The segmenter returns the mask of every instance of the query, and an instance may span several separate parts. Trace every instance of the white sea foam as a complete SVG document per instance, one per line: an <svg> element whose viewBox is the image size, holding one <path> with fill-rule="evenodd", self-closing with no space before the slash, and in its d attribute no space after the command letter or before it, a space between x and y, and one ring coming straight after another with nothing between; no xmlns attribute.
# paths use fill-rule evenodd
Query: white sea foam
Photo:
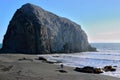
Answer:
<svg viewBox="0 0 120 80"><path fill-rule="evenodd" d="M97 44L97 46L95 46L95 43L94 45L96 48L97 47L99 51L100 52L84 52L80 53L68 54L60 54L44 55L39 55L42 56L46 57L48 60L56 61L60 61L63 62L64 65L74 67L78 67L89 66L103 68L105 66L109 65L113 66L117 66L116 69L118 69L114 72L104 72L103 75L107 75L116 77L120 78L120 52L119 47L120 49L120 43L118 47L118 44L116 44L117 46L116 48L115 44L105 44L101 45L103 44ZM106 45L111 45L112 46L109 46ZM112 47L114 48L113 49L112 51ZM104 47L105 45L106 47ZM104 48L104 50L102 49ZM112 45L115 45L113 46ZM102 47L103 45L103 48Z"/></svg>

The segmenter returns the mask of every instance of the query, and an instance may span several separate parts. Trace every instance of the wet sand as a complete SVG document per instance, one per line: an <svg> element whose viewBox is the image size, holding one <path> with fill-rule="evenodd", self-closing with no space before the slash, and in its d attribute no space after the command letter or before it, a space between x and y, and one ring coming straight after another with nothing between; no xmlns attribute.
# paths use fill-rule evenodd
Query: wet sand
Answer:
<svg viewBox="0 0 120 80"><path fill-rule="evenodd" d="M39 58L35 55L31 55L17 54L0 54L0 80L120 80L119 78L112 77L98 74L92 74L82 73L74 71L74 68L70 67L65 67L62 69L66 71L65 73L59 72L60 68L60 65L56 65L47 63L39 60L36 60L36 58Z"/></svg>

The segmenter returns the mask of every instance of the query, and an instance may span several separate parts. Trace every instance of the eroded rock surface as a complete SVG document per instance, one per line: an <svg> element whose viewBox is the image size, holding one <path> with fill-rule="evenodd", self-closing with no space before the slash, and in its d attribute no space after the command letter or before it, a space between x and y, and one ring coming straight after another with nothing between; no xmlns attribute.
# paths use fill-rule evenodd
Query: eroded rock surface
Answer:
<svg viewBox="0 0 120 80"><path fill-rule="evenodd" d="M26 4L21 7L21 8L16 11L13 17L8 26L7 32L6 33L4 37L3 44L3 48L2 46L1 52L27 53L41 54L42 53L65 53L74 52L89 51L93 51L96 49L94 48L93 48L89 45L86 33L81 29L81 26L65 18L61 17L60 17L37 6L29 3Z"/></svg>

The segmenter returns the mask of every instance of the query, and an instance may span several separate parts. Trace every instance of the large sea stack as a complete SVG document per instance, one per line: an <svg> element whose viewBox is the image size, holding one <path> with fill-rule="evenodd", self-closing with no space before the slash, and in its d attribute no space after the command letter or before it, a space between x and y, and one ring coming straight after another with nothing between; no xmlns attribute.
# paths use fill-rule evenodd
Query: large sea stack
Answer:
<svg viewBox="0 0 120 80"><path fill-rule="evenodd" d="M2 46L1 52L14 53L30 53L34 54L51 53L69 53L87 51L88 51L96 50L89 45L86 33L81 29L81 26L65 18L61 17L60 17L37 6L29 3L26 4L21 7L21 8L16 11L13 17L8 26L7 32L6 33L4 37L3 44L3 48Z"/></svg>

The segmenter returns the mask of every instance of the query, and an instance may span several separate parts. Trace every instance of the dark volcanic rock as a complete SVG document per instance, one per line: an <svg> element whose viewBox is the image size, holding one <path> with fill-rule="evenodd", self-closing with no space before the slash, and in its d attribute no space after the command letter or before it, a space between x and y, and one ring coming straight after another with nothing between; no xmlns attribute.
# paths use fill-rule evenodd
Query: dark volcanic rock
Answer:
<svg viewBox="0 0 120 80"><path fill-rule="evenodd" d="M111 66L106 66L102 69L106 72L111 71L116 71L116 69Z"/></svg>
<svg viewBox="0 0 120 80"><path fill-rule="evenodd" d="M21 8L16 11L12 19L9 24L7 31L4 37L3 44L3 48L2 46L1 52L27 53L56 53L65 52L63 53L70 52L76 52L96 50L89 45L86 33L81 29L81 26L65 18L60 17L50 12L44 10L39 7L29 3L26 4L21 7Z"/></svg>
<svg viewBox="0 0 120 80"><path fill-rule="evenodd" d="M86 66L82 68L76 67L74 70L78 72L91 73L93 73L98 74L103 73L103 72L101 68L96 68L88 66Z"/></svg>

